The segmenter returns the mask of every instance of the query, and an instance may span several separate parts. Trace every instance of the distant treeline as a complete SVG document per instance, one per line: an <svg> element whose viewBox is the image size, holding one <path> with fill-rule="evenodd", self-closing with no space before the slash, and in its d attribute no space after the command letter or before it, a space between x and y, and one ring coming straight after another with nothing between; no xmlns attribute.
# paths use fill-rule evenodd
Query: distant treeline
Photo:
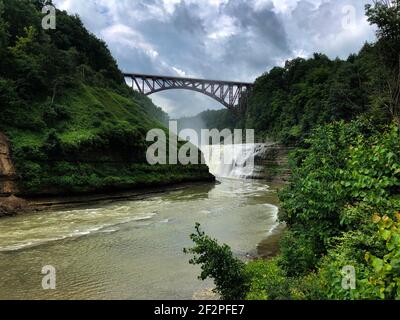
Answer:
<svg viewBox="0 0 400 320"><path fill-rule="evenodd" d="M397 115L390 92L396 90L396 76L391 67L394 62L383 62L387 58L382 57L383 43L371 44L366 43L358 54L352 54L345 60L338 59L332 60L325 55L316 53L309 59L298 58L286 62L285 67L276 67L267 72L257 79L249 100L247 112L239 117L235 117L231 112L226 109L217 111L206 111L195 117L187 120L201 119L207 128L230 128L234 127L255 129L256 134L259 139L272 138L288 144L296 144L303 141L318 126L339 120L350 121L363 114L369 116L382 123L390 121ZM389 68L382 68L385 64Z"/></svg>

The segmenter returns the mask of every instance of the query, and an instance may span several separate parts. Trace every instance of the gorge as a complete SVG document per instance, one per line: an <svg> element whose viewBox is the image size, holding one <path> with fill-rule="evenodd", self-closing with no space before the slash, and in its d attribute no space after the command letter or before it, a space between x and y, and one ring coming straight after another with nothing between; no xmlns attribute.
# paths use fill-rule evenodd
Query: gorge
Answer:
<svg viewBox="0 0 400 320"><path fill-rule="evenodd" d="M41 26L43 0L0 0L0 299L188 299L200 297L214 287L223 300L355 300L400 299L399 257L400 247L400 37L400 0L379 0L366 4L362 24L376 31L373 41L363 43L358 52L345 45L346 56L340 58L324 53L308 53L306 57L270 60L262 29L249 27L260 50L242 45L244 66L250 67L245 57L248 53L264 67L251 70L246 68L233 76L261 74L254 83L202 80L197 77L162 77L134 74L132 80L142 79L142 90L132 90L105 42L87 30L80 17L57 9L57 28L49 30ZM169 115L145 95L145 83L152 93L166 89L188 89L210 95L225 105L226 109L205 111L196 116L179 119L178 128L232 130L254 130L254 142L245 144L201 145L191 148L197 160L206 155L206 164L151 164L145 156L152 143L145 138L152 130L160 131L166 145L176 144L168 128ZM113 32L129 35L129 46L151 55L152 65L164 71L162 56L118 24L118 29L108 29L110 44L125 44ZM56 290L43 290L40 271L48 265L57 273ZM152 20L165 45L173 38L180 38L182 31L165 34L167 23ZM343 265L355 269L355 289L349 290L343 286ZM178 46L169 53L175 58L172 70L181 76L178 51L187 57L186 48ZM217 66L208 65L203 56L196 70L218 74ZM270 9L269 5L255 10L246 4L242 10L250 18ZM142 67L140 56L124 49L129 57L118 61L125 66L128 60ZM225 66L237 72L230 56L218 55ZM315 11L328 7L332 1L324 1ZM198 38L190 36L190 44L198 43ZM185 105L192 109L195 103L191 99ZM155 34L151 33L142 38L149 41ZM225 4L220 4L220 13L224 14ZM200 271L204 282L196 281ZM164 155L174 157L169 148ZM345 30L346 37L356 30ZM176 107L166 104L169 111Z"/></svg>

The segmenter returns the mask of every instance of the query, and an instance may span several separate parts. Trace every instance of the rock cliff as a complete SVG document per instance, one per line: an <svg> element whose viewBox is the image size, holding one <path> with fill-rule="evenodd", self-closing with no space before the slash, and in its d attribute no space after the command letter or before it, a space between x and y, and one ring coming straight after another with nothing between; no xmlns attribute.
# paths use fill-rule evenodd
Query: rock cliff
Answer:
<svg viewBox="0 0 400 320"><path fill-rule="evenodd" d="M11 151L9 142L7 138L4 134L0 132L0 196L7 196L13 194L17 192L16 178L16 173L11 157Z"/></svg>
<svg viewBox="0 0 400 320"><path fill-rule="evenodd" d="M285 146L281 144L277 143L262 144L263 151L257 152L255 159L255 167L253 175L248 178L259 179L265 179L269 181L278 182L286 182L289 178L291 174L289 167L288 160L288 154L293 148Z"/></svg>

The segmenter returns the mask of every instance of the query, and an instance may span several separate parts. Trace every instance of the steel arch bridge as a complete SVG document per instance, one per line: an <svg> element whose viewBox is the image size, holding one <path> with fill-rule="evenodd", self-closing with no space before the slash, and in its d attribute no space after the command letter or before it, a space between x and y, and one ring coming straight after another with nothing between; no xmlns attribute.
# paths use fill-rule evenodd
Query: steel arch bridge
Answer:
<svg viewBox="0 0 400 320"><path fill-rule="evenodd" d="M132 80L132 88L146 95L150 95L162 91L176 89L184 89L199 92L212 98L220 103L230 110L235 111L244 111L247 107L248 96L253 86L253 83L226 81L200 79L166 76L132 73L124 73L124 77Z"/></svg>

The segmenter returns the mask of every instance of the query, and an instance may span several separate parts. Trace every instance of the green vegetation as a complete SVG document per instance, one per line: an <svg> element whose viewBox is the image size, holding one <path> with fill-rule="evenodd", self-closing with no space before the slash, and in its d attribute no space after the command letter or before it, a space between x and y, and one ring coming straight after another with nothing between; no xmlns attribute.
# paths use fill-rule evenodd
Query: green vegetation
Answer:
<svg viewBox="0 0 400 320"><path fill-rule="evenodd" d="M399 275L400 271L400 210L400 132L396 124L378 129L363 121L356 121L349 124L340 122L321 127L307 140L309 147L294 154L293 159L296 163L290 185L281 192L282 208L280 219L287 222L288 228L280 244L280 255L273 260L251 262L239 270L235 268L235 274L250 274L244 295L249 299L400 299ZM195 240L197 247L192 253L205 255L209 260L199 259L193 261L202 265L207 261L208 268L216 268L213 252L218 250L200 245ZM356 272L356 289L352 290L342 289L343 274L342 269L346 266L353 266ZM215 277L215 269L207 269L210 276ZM225 284L230 288L235 285L234 281ZM226 265L219 259L218 265Z"/></svg>
<svg viewBox="0 0 400 320"><path fill-rule="evenodd" d="M250 95L247 109L245 113L239 117L231 116L228 110L206 111L193 118L180 120L184 124L199 121L207 128L250 128L255 130L256 138L261 141L268 139L282 142L287 145L301 145L314 129L321 125L340 120L351 121L361 115L367 115L383 123L390 121L395 115L395 109L388 92L395 90L394 83L398 83L398 78L388 83L388 77L395 78L382 70L382 64L380 54L381 50L378 45L372 45L367 43L358 54L350 55L348 59L344 61L339 59L331 60L326 55L315 53L311 59L298 58L286 62L285 67L276 67L258 78Z"/></svg>
<svg viewBox="0 0 400 320"><path fill-rule="evenodd" d="M149 129L164 127L169 117L146 97L129 89L106 45L85 29L79 17L69 15L65 12L57 11L57 29L45 31L41 27L43 0L0 0L0 89L1 113L0 130L6 133L12 144L13 158L20 176L19 185L22 193L68 193L123 189L139 186L206 179L211 179L206 166L147 166L145 157L148 143L144 140Z"/></svg>
<svg viewBox="0 0 400 320"><path fill-rule="evenodd" d="M255 129L258 135L264 136L281 141L287 144L295 144L303 141L315 127L340 119L350 120L363 113L372 112L372 108L368 103L368 96L372 91L373 85L370 74L374 71L370 69L374 49L366 44L358 56L352 54L346 62L338 59L333 61L321 54L314 54L313 58L307 60L300 58L288 61L284 68L276 67L261 77L256 81L254 90L249 101L249 106L246 116L246 127Z"/></svg>
<svg viewBox="0 0 400 320"><path fill-rule="evenodd" d="M280 243L280 254L272 260L251 262L234 272L248 274L245 297L249 299L400 299L400 132L399 119L400 103L399 99L400 85L399 77L400 47L400 1L379 1L365 8L370 22L378 25L377 44L366 44L360 54L351 56L347 61L331 61L320 54L309 60L297 59L288 63L285 68L276 68L258 80L253 94L247 121L268 134L299 145L291 157L292 176L290 182L280 193L282 208L279 219L287 223L287 229ZM354 268L355 288L348 288L345 284L348 279L344 267ZM194 260L201 265L205 261Z"/></svg>
<svg viewBox="0 0 400 320"><path fill-rule="evenodd" d="M359 54L353 54L345 61L338 59L332 60L322 54L315 53L313 57L309 59L298 58L287 62L284 67L276 67L257 79L249 99L248 107L245 113L239 117L231 116L228 110L206 111L193 118L181 120L182 124L200 121L207 128L250 128L255 130L258 140L276 140L288 145L299 145L307 138L316 127L335 121L341 120L350 121L361 115L366 114L381 122L386 122L393 118L393 106L389 104L387 74L382 73L382 64L377 62L380 50L376 45L365 44Z"/></svg>
<svg viewBox="0 0 400 320"><path fill-rule="evenodd" d="M373 221L377 216L395 220L400 206L400 134L397 126L390 126L376 132L371 131L371 126L358 122L347 124L340 122L319 129L309 140L310 146L305 156L294 169L293 177L290 184L281 194L283 209L280 218L288 223L289 229L281 243L280 265L290 277L303 277L314 271L323 283L327 284L325 292L327 298L359 298L368 299L381 297L375 293L374 277L377 281L390 282L389 286L399 286L383 274L378 275L367 257L378 256L382 259L394 250L385 244L392 236L388 234L386 239L376 235L378 230ZM353 266L357 274L357 290L342 290L342 268L348 265ZM394 291L382 297L392 299L399 297ZM394 234L397 233L394 221L390 226Z"/></svg>
<svg viewBox="0 0 400 320"><path fill-rule="evenodd" d="M244 269L245 264L238 259L234 258L230 248L226 245L220 246L217 241L212 239L201 230L199 223L196 226L196 233L192 234L191 237L196 246L192 248L184 249L184 253L189 254L193 254L194 258L190 260L190 263L195 265L200 263L202 271L199 279L204 280L208 278L213 278L216 286L215 291L219 293L223 299L230 300L239 300L244 298L245 293L247 290L247 276Z"/></svg>

